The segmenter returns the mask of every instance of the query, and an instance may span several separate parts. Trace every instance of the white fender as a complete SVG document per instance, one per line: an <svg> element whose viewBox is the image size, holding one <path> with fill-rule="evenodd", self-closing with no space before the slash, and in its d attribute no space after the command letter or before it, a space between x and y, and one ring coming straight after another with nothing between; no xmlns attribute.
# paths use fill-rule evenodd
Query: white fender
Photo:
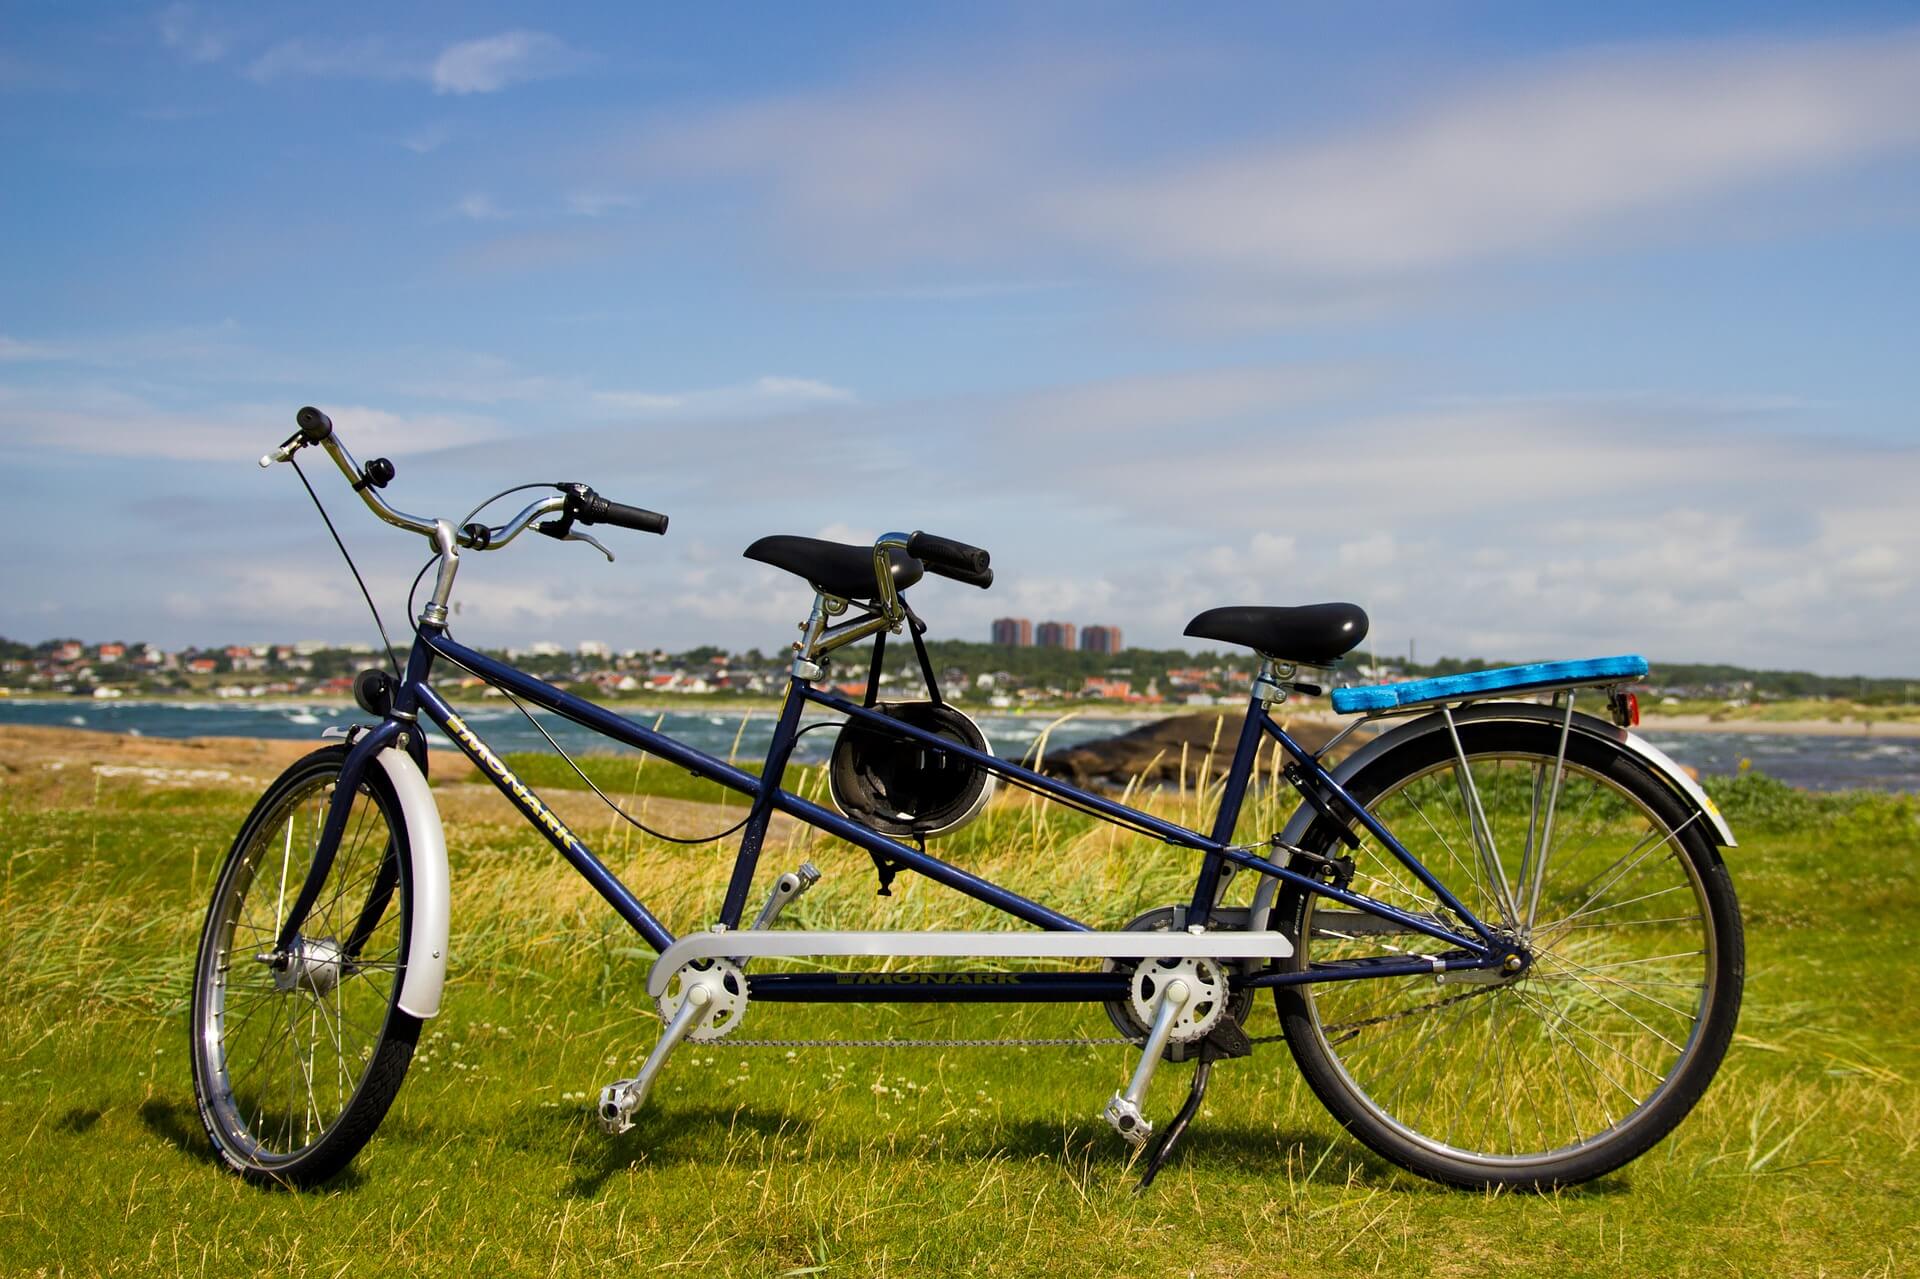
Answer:
<svg viewBox="0 0 1920 1279"><path fill-rule="evenodd" d="M1635 734L1606 720L1576 712L1571 721L1572 732L1616 743L1640 759L1675 792L1681 802L1706 817L1723 847L1738 846L1729 825L1699 783L1669 756ZM1414 736L1446 730L1444 718L1436 712L1419 717L1378 735L1331 770L1332 778L1343 786L1371 761ZM1485 719L1530 720L1557 726L1563 722L1566 711L1534 703L1479 702L1454 711L1455 723ZM1256 890L1249 928L1265 928L1279 880L1264 875ZM1303 803L1280 835L1283 842L1295 845L1304 837L1317 813Z"/></svg>
<svg viewBox="0 0 1920 1279"><path fill-rule="evenodd" d="M379 751L377 758L395 789L407 831L411 865L411 927L407 966L397 1004L402 1011L421 1019L431 1018L439 1011L446 969L450 919L450 880L444 834L439 813L424 774L404 750L389 748Z"/></svg>

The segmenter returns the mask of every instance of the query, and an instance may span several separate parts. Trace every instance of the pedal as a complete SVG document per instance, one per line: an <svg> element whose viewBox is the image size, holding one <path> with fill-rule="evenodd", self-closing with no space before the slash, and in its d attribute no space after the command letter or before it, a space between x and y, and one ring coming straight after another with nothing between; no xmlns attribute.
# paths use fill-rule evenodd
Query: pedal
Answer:
<svg viewBox="0 0 1920 1279"><path fill-rule="evenodd" d="M600 1127L611 1136L624 1133L634 1126L631 1116L644 1098L644 1091L640 1089L638 1079L617 1080L601 1090L597 1113Z"/></svg>
<svg viewBox="0 0 1920 1279"><path fill-rule="evenodd" d="M1182 1012L1193 999L1196 992L1186 979L1175 977L1160 987L1154 1021L1142 1049L1142 1058L1126 1090L1113 1096L1106 1105L1103 1116L1121 1138L1137 1149L1143 1146L1151 1135L1153 1125L1144 1117L1141 1106L1167 1043Z"/></svg>
<svg viewBox="0 0 1920 1279"><path fill-rule="evenodd" d="M717 996L727 995L720 966L716 965L712 977L702 974L686 981L677 1007L658 1041L643 1063L635 1077L616 1081L602 1089L597 1111L600 1126L611 1135L618 1135L634 1127L631 1117L645 1101L654 1080L671 1051L700 1024L713 1016Z"/></svg>
<svg viewBox="0 0 1920 1279"><path fill-rule="evenodd" d="M1136 1102L1117 1092L1106 1105L1103 1116L1121 1138L1137 1149L1145 1145L1154 1129L1152 1123L1145 1118Z"/></svg>

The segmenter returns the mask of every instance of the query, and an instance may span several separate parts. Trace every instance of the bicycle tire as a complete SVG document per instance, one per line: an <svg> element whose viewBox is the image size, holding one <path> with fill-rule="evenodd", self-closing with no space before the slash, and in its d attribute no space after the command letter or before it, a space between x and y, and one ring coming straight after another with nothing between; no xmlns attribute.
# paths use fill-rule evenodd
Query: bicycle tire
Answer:
<svg viewBox="0 0 1920 1279"><path fill-rule="evenodd" d="M1743 932L1731 878L1703 819L1637 757L1611 741L1571 735L1550 835L1540 801L1556 772L1560 725L1491 719L1457 726L1474 789L1466 790L1450 733L1417 734L1362 767L1345 786L1486 923L1504 922L1492 867L1516 871L1513 846L1531 859L1537 838L1546 851L1510 889L1514 920L1531 919L1532 964L1517 979L1442 985L1438 974L1276 987L1276 1004L1290 1050L1312 1091L1349 1133L1393 1163L1432 1180L1459 1187L1545 1189L1587 1181L1619 1168L1663 1139L1696 1105L1721 1063L1737 1022L1744 976ZM1368 939L1393 934L1319 895L1290 885L1280 896L1274 919L1297 943L1288 970L1375 953L1438 953L1444 945L1408 929L1403 946ZM1324 816L1310 828L1303 846L1329 856L1352 855L1355 889L1453 924L1434 896L1355 823L1362 848L1349 851ZM1485 810L1495 857L1485 861L1472 835L1474 795ZM1436 815L1464 837L1451 839Z"/></svg>
<svg viewBox="0 0 1920 1279"><path fill-rule="evenodd" d="M333 745L303 757L271 784L245 820L215 883L194 969L191 1062L198 1113L214 1150L225 1166L252 1182L299 1188L321 1184L343 1170L376 1131L405 1078L421 1022L399 1008L412 916L410 845L397 796L381 768L369 768L319 897L300 934L296 960L278 965L263 957L306 876L347 748Z"/></svg>

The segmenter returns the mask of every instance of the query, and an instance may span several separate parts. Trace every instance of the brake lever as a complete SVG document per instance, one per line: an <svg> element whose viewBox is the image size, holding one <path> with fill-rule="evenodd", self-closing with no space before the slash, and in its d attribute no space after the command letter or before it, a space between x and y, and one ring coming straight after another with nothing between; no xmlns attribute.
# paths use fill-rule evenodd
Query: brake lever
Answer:
<svg viewBox="0 0 1920 1279"><path fill-rule="evenodd" d="M615 555L605 546L592 536L577 530L573 530L560 535L560 540L583 542L592 546L603 554L609 562L615 562Z"/></svg>

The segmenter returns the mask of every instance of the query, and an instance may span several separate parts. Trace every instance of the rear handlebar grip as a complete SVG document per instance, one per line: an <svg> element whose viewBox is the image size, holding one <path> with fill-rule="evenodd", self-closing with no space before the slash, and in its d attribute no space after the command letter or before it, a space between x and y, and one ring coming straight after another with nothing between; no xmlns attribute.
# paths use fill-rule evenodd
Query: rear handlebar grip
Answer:
<svg viewBox="0 0 1920 1279"><path fill-rule="evenodd" d="M959 569L937 560L923 560L922 562L928 571L937 575L982 589L988 589L995 579L991 567L975 571Z"/></svg>
<svg viewBox="0 0 1920 1279"><path fill-rule="evenodd" d="M931 570L937 563L964 573L976 575L989 572L990 554L983 549L950 539L922 532L915 532L908 540L906 549L909 554L924 561ZM957 576L955 580L969 580Z"/></svg>
<svg viewBox="0 0 1920 1279"><path fill-rule="evenodd" d="M308 406L299 409L296 415L296 422L302 437L307 444L318 444L329 437L333 428L330 418L326 414L314 407Z"/></svg>
<svg viewBox="0 0 1920 1279"><path fill-rule="evenodd" d="M584 524L605 523L647 533L664 534L669 526L669 517L656 512L611 501L589 490L580 500L578 518Z"/></svg>

